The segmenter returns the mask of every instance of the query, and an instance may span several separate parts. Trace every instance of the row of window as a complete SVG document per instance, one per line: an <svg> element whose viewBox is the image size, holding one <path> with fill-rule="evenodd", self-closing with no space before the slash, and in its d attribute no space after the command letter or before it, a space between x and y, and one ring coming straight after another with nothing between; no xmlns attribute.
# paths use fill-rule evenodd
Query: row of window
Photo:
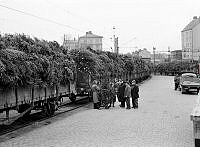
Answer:
<svg viewBox="0 0 200 147"><path fill-rule="evenodd" d="M200 57L200 55L193 55L193 57L190 53L190 55L188 54L183 54L183 57L186 58L193 58L191 57L196 58Z"/></svg>
<svg viewBox="0 0 200 147"><path fill-rule="evenodd" d="M185 47L192 47L192 43L185 43Z"/></svg>
<svg viewBox="0 0 200 147"><path fill-rule="evenodd" d="M86 38L88 39L84 38L82 38L78 41L81 43L90 43L91 44L102 43L102 39L100 38Z"/></svg>
<svg viewBox="0 0 200 147"><path fill-rule="evenodd" d="M183 41L186 42L187 42L192 39L192 32L187 32L189 31L183 33Z"/></svg>
<svg viewBox="0 0 200 147"><path fill-rule="evenodd" d="M192 52L192 49L183 49L182 52ZM193 53L200 52L200 49L195 49L194 48Z"/></svg>

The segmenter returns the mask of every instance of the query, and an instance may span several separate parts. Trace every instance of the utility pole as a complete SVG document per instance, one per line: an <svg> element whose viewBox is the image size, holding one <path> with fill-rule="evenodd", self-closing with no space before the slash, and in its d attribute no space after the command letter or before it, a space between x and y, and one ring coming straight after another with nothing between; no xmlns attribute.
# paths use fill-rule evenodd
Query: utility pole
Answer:
<svg viewBox="0 0 200 147"><path fill-rule="evenodd" d="M64 36L63 45L66 50L66 44L65 39L65 35L64 33Z"/></svg>
<svg viewBox="0 0 200 147"><path fill-rule="evenodd" d="M154 46L153 49L153 53L154 63L153 61L154 65L153 64L154 76L155 74L155 52L156 48Z"/></svg>
<svg viewBox="0 0 200 147"><path fill-rule="evenodd" d="M113 44L114 42L113 46L114 54L115 52L118 56L119 52L118 39L119 38L115 36L115 29L116 29L114 25L113 27Z"/></svg>
<svg viewBox="0 0 200 147"><path fill-rule="evenodd" d="M168 45L168 62L170 62L170 47Z"/></svg>
<svg viewBox="0 0 200 147"><path fill-rule="evenodd" d="M88 37L87 39L88 32L86 32L86 50L88 46Z"/></svg>
<svg viewBox="0 0 200 147"><path fill-rule="evenodd" d="M116 37L114 41L114 51L118 56L119 52L118 41L118 37Z"/></svg>
<svg viewBox="0 0 200 147"><path fill-rule="evenodd" d="M113 52L117 54L117 61L118 59L119 52L118 41L118 37L115 37L115 29L116 29L114 25L113 27ZM119 78L119 72L117 68L117 76L116 74L117 78Z"/></svg>
<svg viewBox="0 0 200 147"><path fill-rule="evenodd" d="M115 38L116 40L115 35L115 26L113 26L113 50L116 54L116 52L115 48L116 50L115 45L116 47L115 43L116 42Z"/></svg>

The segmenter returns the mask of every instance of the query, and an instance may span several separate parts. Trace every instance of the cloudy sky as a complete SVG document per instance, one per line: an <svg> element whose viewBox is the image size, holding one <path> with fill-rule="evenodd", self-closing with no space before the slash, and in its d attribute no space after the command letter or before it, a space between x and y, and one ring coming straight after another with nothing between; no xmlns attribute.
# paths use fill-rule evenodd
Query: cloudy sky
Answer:
<svg viewBox="0 0 200 147"><path fill-rule="evenodd" d="M151 52L154 45L158 51L167 51L168 45L172 50L181 49L181 30L192 20L193 16L200 16L200 0L97 0L43 0L0 0L0 33L21 33L47 40L55 40L62 44L64 34L72 38L84 35L86 31L91 31L95 34L103 36L103 49L111 51L110 47L113 45L112 38L114 34L119 37L119 42L120 52L123 53L131 52L139 48L146 48ZM113 26L115 26L115 30L113 30Z"/></svg>

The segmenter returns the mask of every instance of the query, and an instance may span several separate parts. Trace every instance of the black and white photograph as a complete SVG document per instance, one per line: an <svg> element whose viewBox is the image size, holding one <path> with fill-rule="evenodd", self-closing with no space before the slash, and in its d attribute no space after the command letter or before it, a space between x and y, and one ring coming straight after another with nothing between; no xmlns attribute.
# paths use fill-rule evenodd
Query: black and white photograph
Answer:
<svg viewBox="0 0 200 147"><path fill-rule="evenodd" d="M200 87L200 0L55 0L0 0L0 147L200 147L200 97L199 93Z"/></svg>

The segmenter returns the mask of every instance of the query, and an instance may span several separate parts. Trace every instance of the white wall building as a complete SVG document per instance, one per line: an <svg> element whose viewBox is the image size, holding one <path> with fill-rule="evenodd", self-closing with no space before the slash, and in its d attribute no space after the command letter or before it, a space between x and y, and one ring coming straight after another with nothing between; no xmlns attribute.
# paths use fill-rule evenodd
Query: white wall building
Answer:
<svg viewBox="0 0 200 147"><path fill-rule="evenodd" d="M195 16L194 16L192 21L181 31L182 47L182 59L185 60L199 60L200 58L200 17L198 18Z"/></svg>
<svg viewBox="0 0 200 147"><path fill-rule="evenodd" d="M86 35L79 37L79 48L85 48L89 47L94 50L98 50L102 51L102 38L104 37L100 36L94 34L90 31L85 33L87 34Z"/></svg>
<svg viewBox="0 0 200 147"><path fill-rule="evenodd" d="M138 52L139 56L143 59L151 59L151 54L145 47L144 49L140 49Z"/></svg>
<svg viewBox="0 0 200 147"><path fill-rule="evenodd" d="M139 49L138 51L132 52L132 56L136 56L139 57L144 60L150 62L151 60L151 53L145 48L143 49Z"/></svg>

